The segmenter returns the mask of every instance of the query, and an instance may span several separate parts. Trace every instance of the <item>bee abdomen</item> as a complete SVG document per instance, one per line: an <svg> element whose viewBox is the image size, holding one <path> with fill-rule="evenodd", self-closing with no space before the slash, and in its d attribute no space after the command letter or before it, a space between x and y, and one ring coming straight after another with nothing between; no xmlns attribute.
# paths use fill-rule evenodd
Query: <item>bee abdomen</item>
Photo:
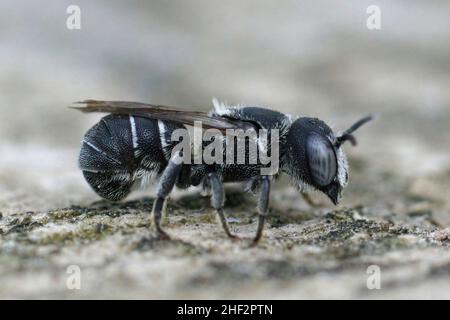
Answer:
<svg viewBox="0 0 450 320"><path fill-rule="evenodd" d="M134 180L131 173L126 172L122 172L104 171L94 172L83 170L83 174L87 182L98 195L106 199L114 201L118 201L126 197L130 192L134 183Z"/></svg>
<svg viewBox="0 0 450 320"><path fill-rule="evenodd" d="M79 165L86 180L96 193L102 197L111 200L120 200L126 197L131 191L137 179L148 180L148 177L153 177L163 170L167 163L161 143L158 121L152 119L130 116L110 115L105 117L88 131L84 138L79 158Z"/></svg>

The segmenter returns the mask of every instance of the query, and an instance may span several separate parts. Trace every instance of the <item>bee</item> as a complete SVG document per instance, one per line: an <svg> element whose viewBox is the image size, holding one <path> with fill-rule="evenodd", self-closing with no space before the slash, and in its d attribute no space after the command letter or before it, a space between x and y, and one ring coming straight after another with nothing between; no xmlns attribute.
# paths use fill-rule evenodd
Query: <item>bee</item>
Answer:
<svg viewBox="0 0 450 320"><path fill-rule="evenodd" d="M248 191L259 192L257 204L258 222L253 244L257 244L262 237L265 220L268 214L270 190L274 180L281 174L287 174L295 187L306 197L307 191L316 190L324 193L336 206L340 200L342 191L348 183L348 165L342 146L346 141L356 146L356 140L353 134L359 127L373 119L373 114L362 118L340 134L335 134L329 126L320 119L309 117L296 117L266 108L249 106L232 106L213 99L214 110L208 112L187 110L178 108L135 102L84 100L71 107L84 112L96 112L109 113L85 133L79 157L79 166L87 182L98 195L108 200L117 201L126 197L136 185L158 181L156 196L152 209L153 221L158 235L163 238L171 238L160 225L166 200L175 186L182 189L200 185L211 193L211 203L227 236L236 239L230 231L224 211L225 198L224 183L233 182L244 182ZM179 140L173 139L174 132L185 129L199 123L207 130L212 129L221 132L232 130L264 130L277 133L277 170L272 174L263 173L263 169L267 167L258 156L254 157L250 155L249 138L244 146L244 163L202 161L194 163L184 160L193 158L185 150L178 151ZM275 146L273 140L264 147L261 143L263 135L257 134L255 139L257 147L274 154ZM219 144L229 147L236 144L228 139L222 139ZM206 150L211 142L201 142L200 150ZM236 160L236 152L243 148L234 148L231 160Z"/></svg>

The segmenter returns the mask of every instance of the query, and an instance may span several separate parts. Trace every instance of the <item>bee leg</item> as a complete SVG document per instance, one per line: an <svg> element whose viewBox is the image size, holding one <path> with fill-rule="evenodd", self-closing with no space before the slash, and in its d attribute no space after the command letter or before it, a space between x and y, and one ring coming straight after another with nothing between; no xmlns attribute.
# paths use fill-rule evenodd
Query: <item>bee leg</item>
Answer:
<svg viewBox="0 0 450 320"><path fill-rule="evenodd" d="M252 244L253 246L258 244L263 234L265 218L267 216L270 193L270 188L271 182L269 176L263 176L261 182L261 188L257 206L259 220L258 221L257 232Z"/></svg>
<svg viewBox="0 0 450 320"><path fill-rule="evenodd" d="M308 205L313 208L319 208L320 206L321 205L314 202L309 194L302 192L301 193L301 194L303 198Z"/></svg>
<svg viewBox="0 0 450 320"><path fill-rule="evenodd" d="M225 194L223 184L219 177L216 173L209 173L208 178L212 193L211 198L211 205L216 211L219 217L222 226L227 236L232 239L237 239L238 237L234 235L230 232L229 228L223 209L225 198Z"/></svg>
<svg viewBox="0 0 450 320"><path fill-rule="evenodd" d="M152 211L155 226L157 233L160 238L166 239L170 239L169 235L161 228L161 221L162 215L164 208L164 204L166 199L172 190L175 184L177 178L179 174L182 164L178 155L175 155L169 162L167 166L163 172L158 185L157 192L157 197L154 203Z"/></svg>

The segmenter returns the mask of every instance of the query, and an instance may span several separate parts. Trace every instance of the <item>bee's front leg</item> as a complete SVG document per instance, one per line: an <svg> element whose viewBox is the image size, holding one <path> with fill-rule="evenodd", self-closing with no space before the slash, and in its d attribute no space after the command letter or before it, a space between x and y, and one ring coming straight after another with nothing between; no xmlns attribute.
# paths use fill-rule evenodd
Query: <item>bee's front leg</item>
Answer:
<svg viewBox="0 0 450 320"><path fill-rule="evenodd" d="M266 216L267 217L270 194L271 178L268 176L263 176L261 179L260 195L258 201L257 207L258 213L258 223L256 235L253 241L252 245L257 245L259 242L263 234L264 225Z"/></svg>
<svg viewBox="0 0 450 320"><path fill-rule="evenodd" d="M302 192L301 193L301 194L303 198L308 205L313 208L320 208L321 206L321 204L316 203L311 197L308 193Z"/></svg>

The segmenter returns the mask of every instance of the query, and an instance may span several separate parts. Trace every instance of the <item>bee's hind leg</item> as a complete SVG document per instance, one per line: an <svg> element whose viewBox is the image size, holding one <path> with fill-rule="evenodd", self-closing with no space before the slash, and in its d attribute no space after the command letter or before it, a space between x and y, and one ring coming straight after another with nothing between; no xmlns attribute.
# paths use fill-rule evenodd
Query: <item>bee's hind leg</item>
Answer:
<svg viewBox="0 0 450 320"><path fill-rule="evenodd" d="M220 222L227 236L232 239L238 239L238 237L230 232L228 224L223 210L225 198L225 194L223 184L220 178L217 174L213 172L208 174L208 178L211 189L211 205L216 211L220 220Z"/></svg>
<svg viewBox="0 0 450 320"><path fill-rule="evenodd" d="M167 166L164 170L160 179L157 190L157 197L154 202L152 212L155 226L157 234L160 238L165 239L170 239L169 235L162 229L161 225L161 221L162 215L164 208L164 204L168 196L172 190L174 186L182 165L180 155L177 154L169 160L169 162Z"/></svg>

